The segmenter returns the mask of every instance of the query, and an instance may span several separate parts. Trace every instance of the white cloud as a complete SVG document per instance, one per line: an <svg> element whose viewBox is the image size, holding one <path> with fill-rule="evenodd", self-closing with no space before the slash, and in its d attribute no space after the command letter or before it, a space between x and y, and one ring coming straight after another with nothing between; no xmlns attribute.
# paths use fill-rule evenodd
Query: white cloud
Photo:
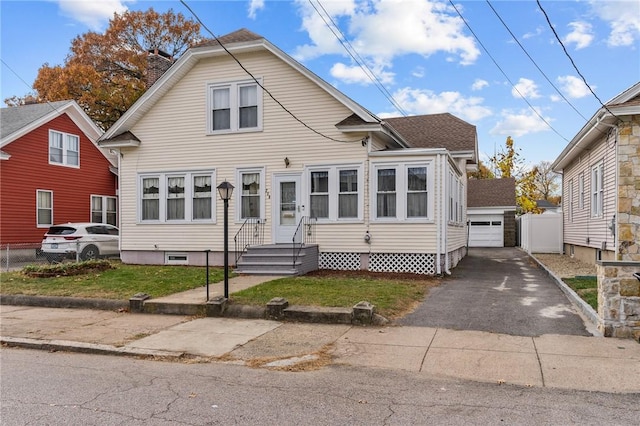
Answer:
<svg viewBox="0 0 640 426"><path fill-rule="evenodd" d="M637 0L631 1L613 1L591 0L590 4L593 10L598 17L608 23L611 28L611 32L607 41L609 45L613 47L634 45L635 41L640 39L640 4Z"/></svg>
<svg viewBox="0 0 640 426"><path fill-rule="evenodd" d="M550 130L549 128L541 118L531 110L527 110L516 112L505 110L501 114L502 117L490 131L490 135L498 135L520 137L527 134ZM551 123L551 118L545 117L546 122Z"/></svg>
<svg viewBox="0 0 640 426"><path fill-rule="evenodd" d="M429 0L403 0L401 4L396 1L364 1L346 0L340 1L323 2L322 5L334 22L339 24L343 32L360 56L379 67L390 67L395 57L412 54L417 54L426 57L438 53L448 55L447 61L455 60L463 65L473 64L480 54L473 37L464 35L464 23L446 3ZM328 54L348 55L344 49L311 4L305 0L296 0L302 17L302 28L307 32L311 42L298 47L294 54L295 58L302 61ZM321 13L322 7L316 6Z"/></svg>
<svg viewBox="0 0 640 426"><path fill-rule="evenodd" d="M64 15L81 22L94 31L99 31L105 28L108 21L112 18L114 13L122 13L128 10L125 4L131 0L109 0L91 1L69 0L58 0L59 8Z"/></svg>
<svg viewBox="0 0 640 426"><path fill-rule="evenodd" d="M425 71L424 67L420 66L418 66L411 73L413 77L419 78L423 78L425 75Z"/></svg>
<svg viewBox="0 0 640 426"><path fill-rule="evenodd" d="M536 37L542 34L543 32L543 27L540 26L536 28L535 31L526 33L522 36L523 39L527 39Z"/></svg>
<svg viewBox="0 0 640 426"><path fill-rule="evenodd" d="M489 83L485 80L480 79L476 79L472 85L472 87L471 87L473 91L478 91L483 89L484 88L489 86Z"/></svg>
<svg viewBox="0 0 640 426"><path fill-rule="evenodd" d="M537 86L533 80L528 79L524 78L520 78L518 82L512 90L511 92L513 97L518 98L525 97L523 98L532 99L539 98L540 96Z"/></svg>
<svg viewBox="0 0 640 426"><path fill-rule="evenodd" d="M255 20L257 12L258 11L263 9L264 7L264 0L251 0L249 6L249 10L248 17Z"/></svg>
<svg viewBox="0 0 640 426"><path fill-rule="evenodd" d="M557 77L557 80L561 87L560 87L562 91L567 97L576 99L581 98L587 96L591 93L589 89L585 84L583 80L574 76L569 75ZM592 86L592 89L595 89L595 86Z"/></svg>
<svg viewBox="0 0 640 426"><path fill-rule="evenodd" d="M592 25L586 22L576 21L575 22L571 22L567 25L572 28L572 31L566 36L564 40L565 44L569 44L574 43L577 50L587 47L590 45L594 38L592 31Z"/></svg>
<svg viewBox="0 0 640 426"><path fill-rule="evenodd" d="M359 66L349 66L342 63L335 63L329 72L335 78L349 84L354 83L365 85L374 84L374 79L370 78L368 73ZM382 84L388 84L393 82L394 74L375 68L372 70L374 74Z"/></svg>
<svg viewBox="0 0 640 426"><path fill-rule="evenodd" d="M492 111L487 107L482 105L484 99L480 97L473 97L465 98L458 92L454 92L450 91L437 94L429 90L407 88L403 88L394 93L394 98L405 110L415 114L431 114L448 112L460 118L474 122L491 115Z"/></svg>

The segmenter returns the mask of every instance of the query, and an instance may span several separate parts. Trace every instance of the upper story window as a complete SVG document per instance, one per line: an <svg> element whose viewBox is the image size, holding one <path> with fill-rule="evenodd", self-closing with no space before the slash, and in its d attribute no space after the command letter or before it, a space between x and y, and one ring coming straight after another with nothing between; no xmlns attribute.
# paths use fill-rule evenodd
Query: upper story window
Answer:
<svg viewBox="0 0 640 426"><path fill-rule="evenodd" d="M219 83L212 83L208 85L208 103L209 107L208 122L208 133L212 134L248 131L259 131L262 127L262 90L258 84L252 80L250 81Z"/></svg>
<svg viewBox="0 0 640 426"><path fill-rule="evenodd" d="M431 173L429 163L401 163L390 165L374 165L372 175L374 179L373 186L375 193L375 205L371 212L376 219L387 220L391 219L400 220L431 219L433 215L433 197ZM460 206L456 204L457 196L450 198L452 219ZM452 194L456 194L456 189L452 187Z"/></svg>
<svg viewBox="0 0 640 426"><path fill-rule="evenodd" d="M602 161L592 167L592 173L591 192L592 196L591 209L591 217L603 217L604 189L604 163Z"/></svg>
<svg viewBox="0 0 640 426"><path fill-rule="evenodd" d="M140 176L140 198L139 217L142 222L182 222L215 221L215 214L212 187L215 177L214 171L207 172L196 172L147 174Z"/></svg>
<svg viewBox="0 0 640 426"><path fill-rule="evenodd" d="M80 140L78 136L52 130L49 130L49 163L73 167L79 167L79 158Z"/></svg>

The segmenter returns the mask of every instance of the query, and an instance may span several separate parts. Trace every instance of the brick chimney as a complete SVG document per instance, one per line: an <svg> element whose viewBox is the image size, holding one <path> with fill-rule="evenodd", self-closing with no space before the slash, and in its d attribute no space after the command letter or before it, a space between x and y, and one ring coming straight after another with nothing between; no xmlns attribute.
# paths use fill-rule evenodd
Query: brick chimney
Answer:
<svg viewBox="0 0 640 426"><path fill-rule="evenodd" d="M148 51L147 62L147 68L146 85L147 89L153 85L170 67L173 63L173 58L168 54L156 48Z"/></svg>

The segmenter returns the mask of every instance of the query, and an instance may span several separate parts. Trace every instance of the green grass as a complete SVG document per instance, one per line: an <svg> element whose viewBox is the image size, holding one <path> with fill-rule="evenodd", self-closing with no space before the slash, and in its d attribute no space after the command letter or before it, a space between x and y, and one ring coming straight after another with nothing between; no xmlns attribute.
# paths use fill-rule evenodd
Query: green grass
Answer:
<svg viewBox="0 0 640 426"><path fill-rule="evenodd" d="M356 272L352 273L327 273L311 274L306 276L277 279L233 294L231 298L233 303L255 305L264 305L275 297L283 297L292 305L309 305L329 307L351 307L362 300L367 301L375 305L377 312L388 318L395 318L409 311L420 301L424 298L429 287L437 286L439 282L436 278L393 278L386 274L379 275Z"/></svg>
<svg viewBox="0 0 640 426"><path fill-rule="evenodd" d="M586 302L597 311L597 277L576 277L574 278L563 278L563 281L571 288Z"/></svg>
<svg viewBox="0 0 640 426"><path fill-rule="evenodd" d="M48 278L32 278L21 272L9 272L0 274L0 293L5 294L13 294L99 298L104 298L120 300L127 300L136 293L142 292L156 298L202 286L206 284L206 271L205 267L129 265L113 262L114 269L71 276L59 276ZM210 284L223 280L224 273L222 268L210 268ZM47 268L36 268L43 271Z"/></svg>

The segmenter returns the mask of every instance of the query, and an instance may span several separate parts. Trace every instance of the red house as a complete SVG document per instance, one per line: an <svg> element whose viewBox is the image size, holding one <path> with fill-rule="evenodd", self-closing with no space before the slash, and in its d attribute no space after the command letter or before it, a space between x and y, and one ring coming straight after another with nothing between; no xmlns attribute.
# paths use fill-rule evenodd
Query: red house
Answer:
<svg viewBox="0 0 640 426"><path fill-rule="evenodd" d="M60 101L51 103L35 104L0 109L0 243L3 248L8 244L29 243L40 243L50 225L69 222L102 222L116 225L117 201L116 195L117 179L116 158L97 146L96 142L103 132L92 121L75 101Z"/></svg>

